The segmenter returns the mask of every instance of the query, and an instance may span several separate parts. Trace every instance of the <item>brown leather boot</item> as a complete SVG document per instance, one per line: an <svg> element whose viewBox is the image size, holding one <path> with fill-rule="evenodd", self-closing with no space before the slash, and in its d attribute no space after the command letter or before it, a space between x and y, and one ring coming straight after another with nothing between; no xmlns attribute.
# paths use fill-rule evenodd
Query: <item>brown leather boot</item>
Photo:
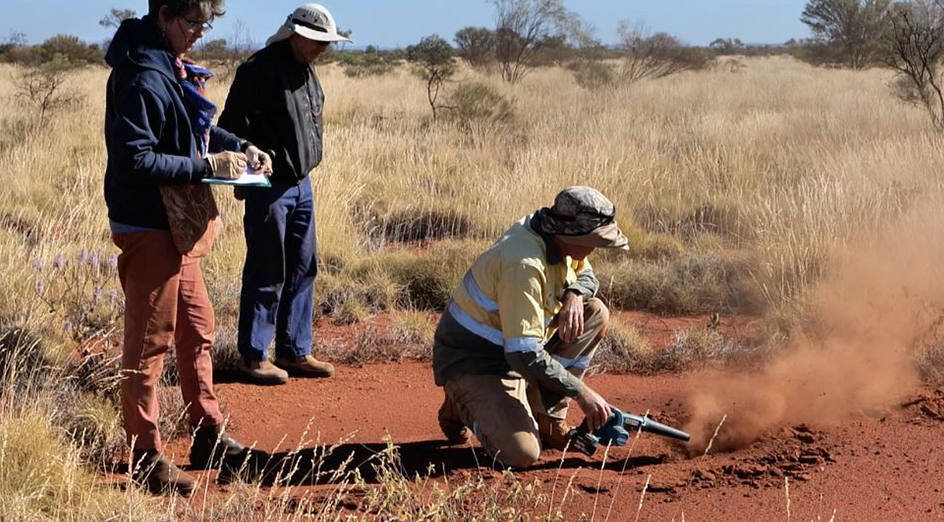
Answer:
<svg viewBox="0 0 944 522"><path fill-rule="evenodd" d="M145 488L153 494L168 494L174 492L188 498L193 492L195 485L194 479L176 466L155 450L133 450L132 477L133 482Z"/></svg>
<svg viewBox="0 0 944 522"><path fill-rule="evenodd" d="M438 419L439 425L442 431L450 445L462 445L468 443L470 439L470 431L460 420L453 401L446 395L438 413Z"/></svg>
<svg viewBox="0 0 944 522"><path fill-rule="evenodd" d="M554 449L562 451L568 446L569 439L568 435L571 429L564 419L553 418L542 414L536 414L542 447L546 449Z"/></svg>
<svg viewBox="0 0 944 522"><path fill-rule="evenodd" d="M245 455L246 448L226 433L221 425L207 425L198 427L194 432L192 445L190 449L190 461L192 466L203 469L208 469L217 467L225 460L241 461Z"/></svg>
<svg viewBox="0 0 944 522"><path fill-rule="evenodd" d="M277 357L274 362L276 366L285 370L292 376L300 377L321 378L332 377L334 374L334 367L329 363L318 360L311 355L307 355L299 358L287 358Z"/></svg>
<svg viewBox="0 0 944 522"><path fill-rule="evenodd" d="M240 357L238 364L238 368L249 381L255 384L268 385L278 385L287 383L288 379L288 373L272 364L270 361L245 361Z"/></svg>

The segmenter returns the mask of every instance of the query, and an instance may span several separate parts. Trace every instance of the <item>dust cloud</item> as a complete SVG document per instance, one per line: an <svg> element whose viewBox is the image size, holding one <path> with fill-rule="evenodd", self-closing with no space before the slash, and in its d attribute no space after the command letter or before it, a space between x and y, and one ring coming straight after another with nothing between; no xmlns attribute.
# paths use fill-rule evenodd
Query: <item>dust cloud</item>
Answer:
<svg viewBox="0 0 944 522"><path fill-rule="evenodd" d="M914 360L914 350L924 336L941 321L944 308L944 218L939 210L932 214L923 211L868 245L856 247L836 257L835 271L813 291L810 321L766 367L749 374L713 373L696 375L688 405L690 421L686 427L693 437L688 450L694 455L703 453L723 416L727 416L712 445L712 452L742 448L773 428L798 424L829 425L858 412L878 414L897 404L920 383Z"/></svg>

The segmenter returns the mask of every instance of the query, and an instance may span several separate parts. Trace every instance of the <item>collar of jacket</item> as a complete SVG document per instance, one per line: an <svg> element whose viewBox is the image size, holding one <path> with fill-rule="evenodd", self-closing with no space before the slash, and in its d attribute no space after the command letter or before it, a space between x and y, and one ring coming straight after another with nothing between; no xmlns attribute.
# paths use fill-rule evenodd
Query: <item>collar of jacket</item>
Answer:
<svg viewBox="0 0 944 522"><path fill-rule="evenodd" d="M295 57L294 52L291 47L290 39L286 39L270 44L269 48L271 48L274 54L286 63L286 65L294 65L301 68L309 65L297 61Z"/></svg>
<svg viewBox="0 0 944 522"><path fill-rule="evenodd" d="M542 230L541 223L542 217L540 211L534 214L531 219L529 225L533 231L541 237L545 244L547 261L549 265L555 265L564 261L563 257L554 243L552 236L546 233Z"/></svg>
<svg viewBox="0 0 944 522"><path fill-rule="evenodd" d="M158 71L176 84L177 78L173 65L174 57L171 51L167 47L166 39L159 32L155 21L149 14L140 19L133 18L123 21L116 32L108 48L105 59L106 63L114 69L126 63L131 63L139 67Z"/></svg>

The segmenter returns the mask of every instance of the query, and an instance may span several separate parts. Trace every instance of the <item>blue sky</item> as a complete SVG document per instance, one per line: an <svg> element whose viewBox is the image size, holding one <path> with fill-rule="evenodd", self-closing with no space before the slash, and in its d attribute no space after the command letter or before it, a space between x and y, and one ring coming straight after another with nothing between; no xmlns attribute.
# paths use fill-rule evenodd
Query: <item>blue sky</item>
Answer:
<svg viewBox="0 0 944 522"><path fill-rule="evenodd" d="M564 0L565 4L594 26L597 38L610 44L615 41L617 24L621 20L644 23L650 30L668 32L691 44L704 45L718 37L737 38L749 43L781 43L793 37L807 37L808 31L798 19L806 0ZM332 12L341 28L353 30L353 37L359 48L371 44L386 48L413 44L424 36L435 33L450 40L457 30L468 25L493 27L493 7L485 0L321 0ZM111 36L111 30L99 26L98 22L112 7L132 9L143 15L147 9L147 0L0 0L0 40L5 40L12 30L25 33L29 43L39 43L51 36L61 33L74 34L87 41L99 42ZM227 15L213 24L215 28L206 38L225 38L232 35L234 22L241 19L255 43L262 43L298 4L312 0L227 0Z"/></svg>

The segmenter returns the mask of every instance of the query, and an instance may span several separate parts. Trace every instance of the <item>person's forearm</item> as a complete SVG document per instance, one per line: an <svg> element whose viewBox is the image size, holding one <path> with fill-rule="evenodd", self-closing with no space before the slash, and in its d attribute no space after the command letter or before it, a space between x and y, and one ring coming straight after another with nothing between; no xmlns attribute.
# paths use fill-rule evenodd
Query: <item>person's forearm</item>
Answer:
<svg viewBox="0 0 944 522"><path fill-rule="evenodd" d="M565 289L575 291L586 297L594 297L598 292L600 284L592 269L593 268L588 268L577 274L577 280Z"/></svg>
<svg viewBox="0 0 944 522"><path fill-rule="evenodd" d="M527 379L540 385L541 389L566 397L574 397L581 393L584 386L580 379L569 372L543 348L536 352L526 352L506 353L505 357L511 367Z"/></svg>

